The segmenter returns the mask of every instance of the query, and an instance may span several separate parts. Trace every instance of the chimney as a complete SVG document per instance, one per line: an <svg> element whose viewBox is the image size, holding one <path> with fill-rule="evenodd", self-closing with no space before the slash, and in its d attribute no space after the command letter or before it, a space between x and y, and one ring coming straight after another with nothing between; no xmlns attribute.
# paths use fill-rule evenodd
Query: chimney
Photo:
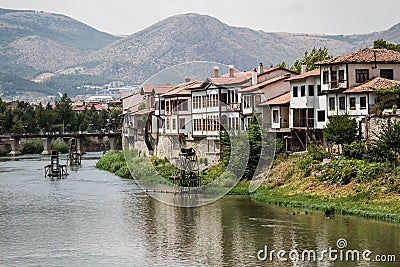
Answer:
<svg viewBox="0 0 400 267"><path fill-rule="evenodd" d="M256 85L258 82L258 73L256 69L253 69L252 74L252 85Z"/></svg>
<svg viewBox="0 0 400 267"><path fill-rule="evenodd" d="M263 64L261 63L259 63L257 70L257 71L259 75L263 74Z"/></svg>
<svg viewBox="0 0 400 267"><path fill-rule="evenodd" d="M185 78L185 82L187 83L191 81L191 79L189 78Z"/></svg>
<svg viewBox="0 0 400 267"><path fill-rule="evenodd" d="M301 67L301 74L304 74L306 71L307 66L303 64Z"/></svg>
<svg viewBox="0 0 400 267"><path fill-rule="evenodd" d="M219 67L218 66L214 66L213 68L214 72L214 78L218 78L219 76Z"/></svg>
<svg viewBox="0 0 400 267"><path fill-rule="evenodd" d="M229 65L228 68L229 77L232 78L234 77L234 65Z"/></svg>

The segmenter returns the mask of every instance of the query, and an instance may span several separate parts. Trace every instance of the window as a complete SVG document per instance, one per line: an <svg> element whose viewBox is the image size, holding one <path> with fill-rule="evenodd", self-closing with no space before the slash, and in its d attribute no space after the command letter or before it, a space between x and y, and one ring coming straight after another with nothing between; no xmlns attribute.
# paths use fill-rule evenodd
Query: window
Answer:
<svg viewBox="0 0 400 267"><path fill-rule="evenodd" d="M349 108L352 109L356 109L356 98L354 97L350 97L349 100Z"/></svg>
<svg viewBox="0 0 400 267"><path fill-rule="evenodd" d="M366 109L367 107L367 100L365 95L364 97L360 97L360 109Z"/></svg>
<svg viewBox="0 0 400 267"><path fill-rule="evenodd" d="M202 120L200 119L194 119L194 123L193 121L194 127L194 131L200 131L202 130L202 126L201 124Z"/></svg>
<svg viewBox="0 0 400 267"><path fill-rule="evenodd" d="M298 97L298 88L299 87L295 86L293 88L293 97Z"/></svg>
<svg viewBox="0 0 400 267"><path fill-rule="evenodd" d="M301 86L301 97L304 97L305 95L305 86Z"/></svg>
<svg viewBox="0 0 400 267"><path fill-rule="evenodd" d="M180 118L179 121L179 128L183 130L185 130L186 125L185 118Z"/></svg>
<svg viewBox="0 0 400 267"><path fill-rule="evenodd" d="M337 81L337 71L331 71L331 81Z"/></svg>
<svg viewBox="0 0 400 267"><path fill-rule="evenodd" d="M165 110L165 100L161 100L161 108L159 109L164 110Z"/></svg>
<svg viewBox="0 0 400 267"><path fill-rule="evenodd" d="M356 71L355 69L356 75L356 81L357 83L361 83L365 82L369 80L369 70L367 69L357 69Z"/></svg>
<svg viewBox="0 0 400 267"><path fill-rule="evenodd" d="M339 97L339 110L344 110L346 109L345 104L346 100L345 102L345 97Z"/></svg>
<svg viewBox="0 0 400 267"><path fill-rule="evenodd" d="M328 71L324 71L323 74L323 84L328 84L329 82L329 72Z"/></svg>
<svg viewBox="0 0 400 267"><path fill-rule="evenodd" d="M178 103L178 110L181 111L188 111L188 101L186 100L179 100Z"/></svg>
<svg viewBox="0 0 400 267"><path fill-rule="evenodd" d="M202 97L202 108L207 108L208 107L207 102L207 96L205 95L203 96Z"/></svg>
<svg viewBox="0 0 400 267"><path fill-rule="evenodd" d="M380 77L393 80L394 75L393 73L393 69L381 69L380 72Z"/></svg>
<svg viewBox="0 0 400 267"><path fill-rule="evenodd" d="M170 122L169 118L166 118L166 129L169 130L170 130Z"/></svg>
<svg viewBox="0 0 400 267"><path fill-rule="evenodd" d="M317 85L317 94L320 95L322 94L321 85Z"/></svg>
<svg viewBox="0 0 400 267"><path fill-rule="evenodd" d="M247 95L243 96L243 108L245 109L252 108L252 102L251 104L252 100L251 102L252 95Z"/></svg>
<svg viewBox="0 0 400 267"><path fill-rule="evenodd" d="M314 96L314 85L308 85L308 95L310 96Z"/></svg>
<svg viewBox="0 0 400 267"><path fill-rule="evenodd" d="M279 111L277 110L273 110L273 123L279 123Z"/></svg>
<svg viewBox="0 0 400 267"><path fill-rule="evenodd" d="M169 107L170 103L170 101L165 101L165 111L168 116L170 113Z"/></svg>
<svg viewBox="0 0 400 267"><path fill-rule="evenodd" d="M334 97L330 97L329 100L329 110L331 110L331 111L335 110L335 98Z"/></svg>
<svg viewBox="0 0 400 267"><path fill-rule="evenodd" d="M339 79L338 77L339 80L339 83L341 83L345 82L345 74L344 70L340 70L338 71L339 75Z"/></svg>
<svg viewBox="0 0 400 267"><path fill-rule="evenodd" d="M317 118L318 122L325 122L325 110L321 110L317 111Z"/></svg>
<svg viewBox="0 0 400 267"><path fill-rule="evenodd" d="M227 93L221 93L221 102L225 104L227 104L228 103L227 98L228 100L228 96Z"/></svg>
<svg viewBox="0 0 400 267"><path fill-rule="evenodd" d="M172 119L172 130L176 130L176 119Z"/></svg>

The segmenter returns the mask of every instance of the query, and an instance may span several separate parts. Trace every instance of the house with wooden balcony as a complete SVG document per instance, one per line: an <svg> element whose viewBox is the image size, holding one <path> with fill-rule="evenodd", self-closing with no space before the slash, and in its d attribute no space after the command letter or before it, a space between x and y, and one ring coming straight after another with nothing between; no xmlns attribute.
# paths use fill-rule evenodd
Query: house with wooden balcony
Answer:
<svg viewBox="0 0 400 267"><path fill-rule="evenodd" d="M180 135L191 138L192 134L192 103L191 90L199 88L202 82L196 81L189 81L174 87L167 92L156 97L155 102L155 115L158 119L152 128L157 129L157 133L165 135L173 135L178 136Z"/></svg>
<svg viewBox="0 0 400 267"><path fill-rule="evenodd" d="M221 76L219 74L219 68L214 67L214 76L206 79L199 88L192 89L192 115L193 137L201 137L210 140L218 140L221 129L220 124L230 130L236 130L243 129L243 123L241 113L242 108L241 103L240 89L249 86L251 82L251 72L234 72L234 66L230 65L228 68L228 73Z"/></svg>
<svg viewBox="0 0 400 267"><path fill-rule="evenodd" d="M294 72L281 68L276 68L269 72L277 74L274 77L261 74L255 74L259 77L255 80L253 75L253 77L251 86L241 89L240 92L242 99L242 109L244 120L244 127L246 128L253 114L255 114L262 119L262 123L266 128L270 129L272 124L270 108L268 108L267 101L290 91L290 85L284 81L294 75Z"/></svg>
<svg viewBox="0 0 400 267"><path fill-rule="evenodd" d="M327 106L326 108L328 117L336 115L348 114L361 122L375 108L380 96L374 89L378 89L393 84L393 81L400 81L400 52L384 49L376 49L366 48L351 53L323 61L319 63L321 70L320 76L322 93L326 95Z"/></svg>
<svg viewBox="0 0 400 267"><path fill-rule="evenodd" d="M316 69L290 78L286 80L290 86L290 96L289 125L291 133L291 145L295 147L300 145L302 149L307 149L308 141L318 142L322 141L322 130L325 126L327 122L326 107L326 96L322 94L320 80L320 69Z"/></svg>

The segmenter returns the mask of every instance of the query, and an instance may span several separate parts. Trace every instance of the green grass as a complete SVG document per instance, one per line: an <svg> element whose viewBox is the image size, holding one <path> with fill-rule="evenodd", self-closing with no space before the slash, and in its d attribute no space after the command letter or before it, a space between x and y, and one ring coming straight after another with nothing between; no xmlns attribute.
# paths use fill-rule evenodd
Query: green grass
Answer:
<svg viewBox="0 0 400 267"><path fill-rule="evenodd" d="M387 165L382 171L378 171L375 162L370 166L367 162L351 160L347 162L344 158L335 159L321 167L321 159L310 156L305 153L277 158L263 186L253 193L248 193L249 181L241 181L230 191L228 195L249 197L254 201L294 208L318 210L328 215L338 214L351 215L374 219L400 222L400 210L399 179L400 169L390 169ZM129 164L136 167L129 171L122 152L106 152L96 165L97 168L109 171L124 178L141 177L153 177L155 172L148 159L143 157L129 157ZM341 168L352 174L345 183L337 177L330 179L327 173L324 177L315 176L315 172L323 173L324 169L328 172L331 168ZM157 160L158 169L166 174L170 172L170 163L165 160ZM209 178L223 171L222 167L218 165L208 171ZM336 171L330 171L329 175L333 175ZM303 163L308 160L309 166ZM361 179L364 175L367 179Z"/></svg>

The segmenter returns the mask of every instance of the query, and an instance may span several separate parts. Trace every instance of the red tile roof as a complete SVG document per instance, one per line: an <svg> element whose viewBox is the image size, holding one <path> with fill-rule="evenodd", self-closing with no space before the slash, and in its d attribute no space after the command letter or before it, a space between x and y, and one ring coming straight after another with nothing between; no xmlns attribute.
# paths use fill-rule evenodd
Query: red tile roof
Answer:
<svg viewBox="0 0 400 267"><path fill-rule="evenodd" d="M400 52L384 49L376 49L366 48L344 55L340 56L317 63L321 65L341 63L376 63L374 62L381 63L400 63Z"/></svg>
<svg viewBox="0 0 400 267"><path fill-rule="evenodd" d="M294 76L286 80L287 81L291 81L304 79L310 77L316 76L320 76L320 68L307 72L306 72L302 74Z"/></svg>
<svg viewBox="0 0 400 267"><path fill-rule="evenodd" d="M377 77L361 85L350 88L345 90L343 93L357 93L372 92L376 89L381 89L390 88L400 84L400 81L398 81Z"/></svg>
<svg viewBox="0 0 400 267"><path fill-rule="evenodd" d="M290 74L285 74L265 81L248 87L244 88L239 91L242 93L252 92L256 91L261 88L273 83L286 79L290 77Z"/></svg>
<svg viewBox="0 0 400 267"><path fill-rule="evenodd" d="M250 80L252 76L252 75L251 71L247 72L248 71L244 72L236 72L234 73L234 77L229 77L229 74L225 74L219 77L215 78L216 77L211 77L206 80L206 82L208 81L216 85L226 85L241 84L246 82Z"/></svg>
<svg viewBox="0 0 400 267"><path fill-rule="evenodd" d="M290 102L290 92L288 92L286 93L271 99L267 101L260 104L260 106L275 105L280 105L289 104Z"/></svg>
<svg viewBox="0 0 400 267"><path fill-rule="evenodd" d="M164 96L189 95L191 95L191 89L200 88L202 82L198 81L190 81L176 86L163 95Z"/></svg>
<svg viewBox="0 0 400 267"><path fill-rule="evenodd" d="M144 93L146 94L150 94L153 90L154 88L155 94L163 94L167 92L177 85L168 84L164 84L166 85L144 85L142 88Z"/></svg>

